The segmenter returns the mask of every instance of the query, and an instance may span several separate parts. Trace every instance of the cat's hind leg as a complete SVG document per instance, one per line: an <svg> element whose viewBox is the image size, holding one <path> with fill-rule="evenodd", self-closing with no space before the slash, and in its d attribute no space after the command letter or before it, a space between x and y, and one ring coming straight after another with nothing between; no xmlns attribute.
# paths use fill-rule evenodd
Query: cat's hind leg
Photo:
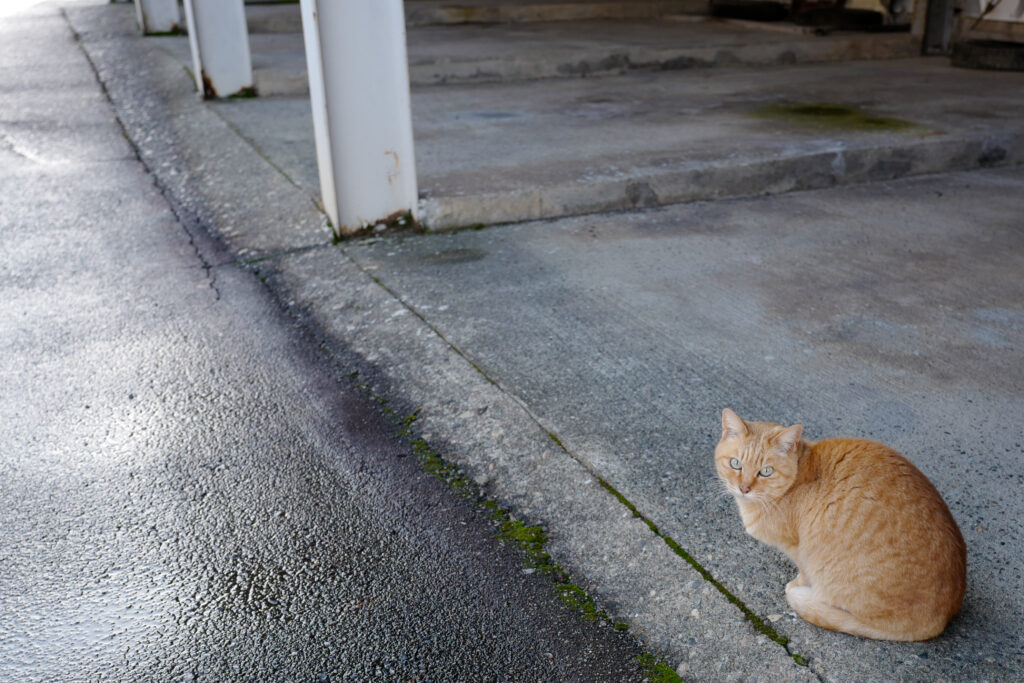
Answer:
<svg viewBox="0 0 1024 683"><path fill-rule="evenodd" d="M891 635L861 623L855 616L846 610L832 605L821 599L812 587L804 586L794 586L792 581L786 588L787 601L800 617L809 622L820 627L875 639L894 639Z"/></svg>

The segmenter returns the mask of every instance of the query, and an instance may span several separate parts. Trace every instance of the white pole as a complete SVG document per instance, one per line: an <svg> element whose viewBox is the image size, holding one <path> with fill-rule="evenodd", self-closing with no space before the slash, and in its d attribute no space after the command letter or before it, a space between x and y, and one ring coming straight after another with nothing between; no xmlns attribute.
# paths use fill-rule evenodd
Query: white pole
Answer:
<svg viewBox="0 0 1024 683"><path fill-rule="evenodd" d="M301 0L302 16L318 164L324 208L336 230L342 234L352 234L367 226L394 221L416 212L417 194L404 18L402 0Z"/></svg>
<svg viewBox="0 0 1024 683"><path fill-rule="evenodd" d="M252 69L247 27L243 0L184 0L184 4L197 88L206 97L225 97L254 94Z"/></svg>
<svg viewBox="0 0 1024 683"><path fill-rule="evenodd" d="M136 13L139 26L145 34L177 33L180 29L180 17L177 0L135 0Z"/></svg>

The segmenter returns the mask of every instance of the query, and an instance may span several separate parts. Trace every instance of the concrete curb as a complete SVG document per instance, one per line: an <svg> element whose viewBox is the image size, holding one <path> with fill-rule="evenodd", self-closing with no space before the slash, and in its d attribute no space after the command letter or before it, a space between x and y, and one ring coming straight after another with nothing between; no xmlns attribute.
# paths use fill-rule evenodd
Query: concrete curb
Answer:
<svg viewBox="0 0 1024 683"><path fill-rule="evenodd" d="M411 3L406 3L406 21L409 26L436 24L559 21L578 19L622 19L655 18L668 14L695 14L706 12L706 4L700 0L571 0L567 2L524 2L513 5L483 2L479 3L463 2L458 4L440 0L419 0Z"/></svg>
<svg viewBox="0 0 1024 683"><path fill-rule="evenodd" d="M450 2L443 0L418 0L405 4L406 26L417 26L468 23L489 23L559 21L575 19L643 19L682 14L704 14L708 6L701 0L573 0L558 2L522 2L513 6L483 2ZM298 9L284 13L278 7L251 5L246 8L250 33L284 33L301 31L301 21Z"/></svg>
<svg viewBox="0 0 1024 683"><path fill-rule="evenodd" d="M414 85L427 85L451 83L502 82L548 78L589 77L619 75L638 70L662 71L704 68L833 62L857 59L892 59L918 56L919 46L908 33L882 36L836 38L810 43L741 44L686 47L666 49L612 47L611 51L588 51L577 48L555 53L508 58L476 59L410 59L410 82ZM301 91L291 94L306 94Z"/></svg>
<svg viewBox="0 0 1024 683"><path fill-rule="evenodd" d="M418 434L459 466L514 514L548 529L550 554L653 649L662 652L683 675L691 674L703 680L735 680L749 676L783 681L815 679L811 669L797 665L785 648L744 623L742 612L679 556L632 511L606 489L596 475L565 450L515 397L488 379L468 359L346 255L345 250L331 245L323 216L313 208L310 196L283 176L192 94L192 82L174 59L135 36L129 8L95 7L67 12L138 153L185 222L211 232L251 266L290 311L321 334L326 345L359 369L375 392L388 397L399 410L418 413Z"/></svg>
<svg viewBox="0 0 1024 683"><path fill-rule="evenodd" d="M965 170L1024 162L1024 131L997 135L985 134L924 138L894 146L890 141L853 147L842 144L818 152L763 156L739 164L736 160L679 162L650 168L636 167L615 176L588 176L573 182L551 183L491 194L426 197L420 204L421 221L431 230L443 230L480 224L506 223L705 200L744 197L832 187L838 185L879 181L941 172Z"/></svg>

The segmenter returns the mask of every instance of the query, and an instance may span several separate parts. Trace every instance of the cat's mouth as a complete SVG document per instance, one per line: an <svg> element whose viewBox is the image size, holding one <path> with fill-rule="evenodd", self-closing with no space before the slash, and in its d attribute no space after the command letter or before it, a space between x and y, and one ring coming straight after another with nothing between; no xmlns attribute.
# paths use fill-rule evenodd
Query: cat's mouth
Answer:
<svg viewBox="0 0 1024 683"><path fill-rule="evenodd" d="M745 492L738 487L730 487L730 491L735 498L746 501L753 501L758 502L766 499L766 494L762 491L754 491L749 489Z"/></svg>

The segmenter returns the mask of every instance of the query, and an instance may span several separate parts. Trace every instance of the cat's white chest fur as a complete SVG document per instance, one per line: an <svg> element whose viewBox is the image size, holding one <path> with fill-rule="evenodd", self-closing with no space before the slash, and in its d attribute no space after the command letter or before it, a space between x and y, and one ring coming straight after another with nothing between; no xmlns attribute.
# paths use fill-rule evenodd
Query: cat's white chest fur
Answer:
<svg viewBox="0 0 1024 683"><path fill-rule="evenodd" d="M793 551L795 550L795 539L784 538L779 532L778 525L766 516L761 504L754 502L737 499L737 503L745 531L757 540L780 549L795 560Z"/></svg>
<svg viewBox="0 0 1024 683"><path fill-rule="evenodd" d="M737 499L737 503L743 524L747 533L755 538L764 542L770 542L762 535L764 519L762 512L757 504Z"/></svg>

